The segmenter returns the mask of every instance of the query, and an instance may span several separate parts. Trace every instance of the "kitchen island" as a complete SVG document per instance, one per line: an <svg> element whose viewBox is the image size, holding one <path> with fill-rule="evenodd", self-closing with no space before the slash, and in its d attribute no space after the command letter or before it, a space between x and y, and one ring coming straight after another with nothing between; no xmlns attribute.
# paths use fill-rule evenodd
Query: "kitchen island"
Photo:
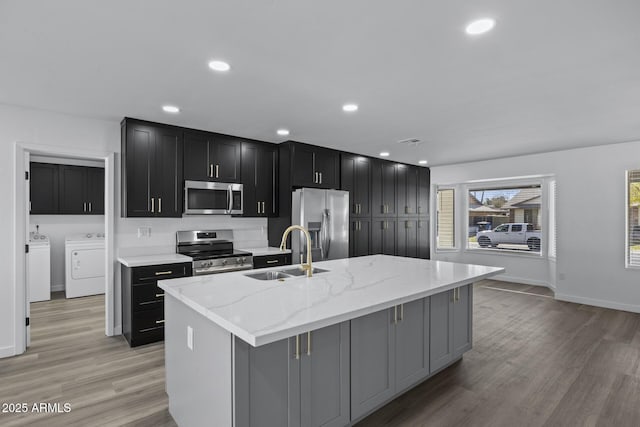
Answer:
<svg viewBox="0 0 640 427"><path fill-rule="evenodd" d="M297 276L260 280L248 276L256 271L173 279L158 282L165 293L165 341L167 388L170 412L180 426L338 426L349 425L461 358L472 346L472 282L504 272L502 268L378 255L314 263L314 267L322 270L311 277ZM270 270L259 270L266 279Z"/></svg>

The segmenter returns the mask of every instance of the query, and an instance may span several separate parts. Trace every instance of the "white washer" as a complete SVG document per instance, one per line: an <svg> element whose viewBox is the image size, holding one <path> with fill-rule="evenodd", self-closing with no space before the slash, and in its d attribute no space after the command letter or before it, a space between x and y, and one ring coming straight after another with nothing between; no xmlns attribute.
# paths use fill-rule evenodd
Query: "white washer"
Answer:
<svg viewBox="0 0 640 427"><path fill-rule="evenodd" d="M105 246L103 233L88 233L84 234L72 235L66 237L65 242L65 276L66 278L65 289L66 298L72 298L105 293Z"/></svg>
<svg viewBox="0 0 640 427"><path fill-rule="evenodd" d="M50 251L50 243L48 237L31 231L29 238L29 251L27 255L27 259L29 298L29 302L45 301L51 299L51 274Z"/></svg>

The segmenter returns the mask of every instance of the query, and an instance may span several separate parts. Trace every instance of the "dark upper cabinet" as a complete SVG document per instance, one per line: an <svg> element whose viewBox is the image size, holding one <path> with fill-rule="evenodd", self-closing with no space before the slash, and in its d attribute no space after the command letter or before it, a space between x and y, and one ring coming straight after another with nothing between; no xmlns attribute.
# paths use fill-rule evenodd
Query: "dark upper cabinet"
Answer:
<svg viewBox="0 0 640 427"><path fill-rule="evenodd" d="M277 147L273 144L243 141L242 144L242 151L241 172L243 188L243 217L268 217L278 215L277 191L278 155Z"/></svg>
<svg viewBox="0 0 640 427"><path fill-rule="evenodd" d="M59 214L104 214L104 169L100 168L66 165L59 165Z"/></svg>
<svg viewBox="0 0 640 427"><path fill-rule="evenodd" d="M420 167L418 171L418 202L417 211L418 215L423 216L429 216L429 208L430 186L430 169L422 167Z"/></svg>
<svg viewBox="0 0 640 427"><path fill-rule="evenodd" d="M240 182L241 172L241 140L235 137L214 133L195 131L185 131L184 140L184 180L227 182L231 183Z"/></svg>
<svg viewBox="0 0 640 427"><path fill-rule="evenodd" d="M396 216L396 164L387 161L375 160L372 166L372 198L371 196L372 214L375 217L387 217Z"/></svg>
<svg viewBox="0 0 640 427"><path fill-rule="evenodd" d="M129 119L125 119L122 124L122 216L129 217L181 217L183 191L182 176L183 142L182 129L158 124Z"/></svg>
<svg viewBox="0 0 640 427"><path fill-rule="evenodd" d="M343 154L341 161L341 188L350 192L350 215L354 217L364 216L365 217L371 216L371 189L372 185L371 166L371 159L365 157L345 154Z"/></svg>
<svg viewBox="0 0 640 427"><path fill-rule="evenodd" d="M31 214L104 214L104 168L51 164L31 163L30 192Z"/></svg>
<svg viewBox="0 0 640 427"><path fill-rule="evenodd" d="M417 215L418 205L418 167L402 164L396 164L396 211L399 216L413 216Z"/></svg>
<svg viewBox="0 0 640 427"><path fill-rule="evenodd" d="M291 166L292 170L291 174L292 180L291 185L294 187L311 187L333 189L340 188L340 169L339 152L314 146L299 143L291 142Z"/></svg>
<svg viewBox="0 0 640 427"><path fill-rule="evenodd" d="M58 180L59 176L58 165L52 164L31 162L30 165L30 214L58 214Z"/></svg>

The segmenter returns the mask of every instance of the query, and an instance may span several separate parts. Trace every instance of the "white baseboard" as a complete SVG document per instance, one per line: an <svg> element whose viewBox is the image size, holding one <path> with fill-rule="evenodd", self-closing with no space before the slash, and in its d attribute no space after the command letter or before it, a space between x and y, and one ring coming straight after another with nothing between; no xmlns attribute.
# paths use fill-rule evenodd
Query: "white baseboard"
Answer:
<svg viewBox="0 0 640 427"><path fill-rule="evenodd" d="M563 294L556 294L555 299L557 300L587 305L612 309L636 313L640 313L640 306L638 305L627 304L616 302L611 301L594 299L583 297L569 295Z"/></svg>
<svg viewBox="0 0 640 427"><path fill-rule="evenodd" d="M542 286L547 288L555 292L556 287L547 282L518 277L516 277L505 275L499 275L491 278L490 280L503 281L535 286Z"/></svg>
<svg viewBox="0 0 640 427"><path fill-rule="evenodd" d="M4 358L14 356L15 354L15 347L11 346L7 347L0 347L0 358Z"/></svg>
<svg viewBox="0 0 640 427"><path fill-rule="evenodd" d="M57 292L64 291L65 289L65 285L63 284L58 284L56 285L51 285L51 291L53 292Z"/></svg>
<svg viewBox="0 0 640 427"><path fill-rule="evenodd" d="M122 334L122 325L116 325L115 327L114 325L113 336L123 335Z"/></svg>

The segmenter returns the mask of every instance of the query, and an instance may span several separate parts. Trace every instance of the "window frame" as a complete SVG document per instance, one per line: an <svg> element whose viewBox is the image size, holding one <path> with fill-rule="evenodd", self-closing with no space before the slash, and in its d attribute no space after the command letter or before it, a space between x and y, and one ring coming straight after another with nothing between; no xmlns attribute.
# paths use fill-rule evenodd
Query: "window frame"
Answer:
<svg viewBox="0 0 640 427"><path fill-rule="evenodd" d="M555 176L550 175L518 177L471 181L460 185L460 192L465 195L461 204L464 214L463 222L468 226L469 222L469 192L483 190L499 190L507 188L513 188L539 186L541 190L541 204L540 208L541 218L540 223L542 235L540 251L527 251L492 247L488 248L475 248L469 247L468 236L462 243L462 251L469 254L482 254L521 257L527 257L537 259L549 259L549 241L550 237L549 222L549 217L552 213L549 210L549 191L548 187L550 182L555 180Z"/></svg>
<svg viewBox="0 0 640 427"><path fill-rule="evenodd" d="M624 232L625 234L625 247L624 251L625 255L625 268L632 270L640 270L640 260L637 264L631 262L631 254L630 229L631 223L630 212L631 204L630 195L631 173L640 173L640 169L625 170L625 203L624 210L625 222L624 220L625 228Z"/></svg>
<svg viewBox="0 0 640 427"><path fill-rule="evenodd" d="M433 227L432 233L433 239L433 246L436 253L447 253L459 251L458 238L457 213L458 213L457 205L457 201L459 190L456 185L436 185L434 193L435 194L434 213L435 221L432 221ZM440 247L438 244L438 232L439 212L438 195L441 190L449 190L453 191L453 211L452 215L453 227L453 234L452 239L453 243L453 247Z"/></svg>

